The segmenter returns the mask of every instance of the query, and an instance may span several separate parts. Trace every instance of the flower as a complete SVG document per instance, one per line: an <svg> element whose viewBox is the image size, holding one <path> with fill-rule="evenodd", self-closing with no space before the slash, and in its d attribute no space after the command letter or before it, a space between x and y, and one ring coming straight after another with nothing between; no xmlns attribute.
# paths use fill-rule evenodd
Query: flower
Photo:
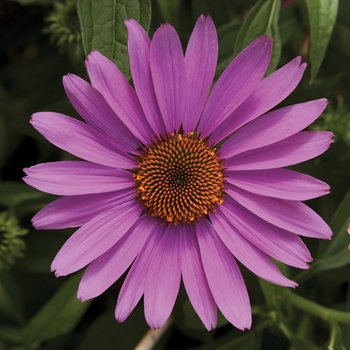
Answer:
<svg viewBox="0 0 350 350"><path fill-rule="evenodd" d="M87 266L78 288L78 297L83 301L98 296L109 287L131 266L118 297L115 315L118 321L125 320L143 295L146 320L152 329L161 327L170 315L182 280L192 305L208 330L216 326L216 306L236 328L246 329L251 327L251 312L248 294L236 259L261 278L281 286L294 287L298 285L282 274L270 258L298 268L307 268L312 257L299 235L330 240L331 230L319 216L301 201L321 196L329 192L329 185L307 175L283 168L315 157L326 151L332 141L332 133L323 131L302 131L320 115L327 105L325 98L270 111L293 91L301 79L306 66L296 58L269 76L263 78L270 60L272 41L265 36L254 41L233 60L210 91L216 67L218 48L216 29L210 17L201 16L196 23L184 56L177 33L171 25L165 23L155 33L151 42L141 25L132 19L125 22L129 32L128 45L134 90L117 67L97 51L93 51L85 61L91 84L70 73L62 79L70 102L87 123L53 112L34 113L31 123L45 138L58 147L84 160L65 161L40 164L26 170L25 182L42 191L62 196L41 210L32 220L36 229L57 229L81 226L65 243L54 259L51 269L59 276L65 276Z"/></svg>

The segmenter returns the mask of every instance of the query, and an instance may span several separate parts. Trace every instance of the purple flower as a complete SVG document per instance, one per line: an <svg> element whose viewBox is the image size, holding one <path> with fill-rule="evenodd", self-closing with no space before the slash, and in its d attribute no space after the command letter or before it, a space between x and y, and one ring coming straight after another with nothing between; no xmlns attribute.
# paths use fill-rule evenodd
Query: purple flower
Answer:
<svg viewBox="0 0 350 350"><path fill-rule="evenodd" d="M86 123L52 112L35 113L30 123L52 144L84 160L65 161L42 164L26 169L25 181L35 188L62 197L42 209L32 220L37 229L57 229L81 226L65 243L53 261L52 268L58 276L68 275L87 266L79 286L78 297L82 300L93 298L104 292L131 266L118 297L115 314L117 321L124 321L143 295L146 320L152 328L162 327L172 311L182 279L192 305L208 330L216 326L216 306L234 326L240 329L251 328L251 314L249 297L236 259L261 278L281 286L296 287L296 283L283 276L271 258L304 270L312 259L308 250L298 235L329 240L332 233L326 223L301 201L321 196L329 192L329 185L307 175L283 168L315 157L326 151L332 141L332 133L320 131L302 131L322 113L327 104L325 98L269 111L289 95L300 81L306 66L296 58L264 79L270 59L272 41L265 36L254 41L231 62L210 92L217 61L218 45L215 27L210 17L201 16L195 26L184 56L177 33L170 24L162 25L155 33L151 41L136 20L125 21L129 34L128 47L135 91L116 66L96 50L85 61L91 84L70 73L63 80L66 92L72 104Z"/></svg>

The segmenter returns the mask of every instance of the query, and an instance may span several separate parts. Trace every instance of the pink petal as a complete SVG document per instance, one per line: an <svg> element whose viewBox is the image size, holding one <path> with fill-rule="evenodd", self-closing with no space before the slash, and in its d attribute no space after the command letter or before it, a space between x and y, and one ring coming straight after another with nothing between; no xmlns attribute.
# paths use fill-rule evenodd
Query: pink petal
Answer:
<svg viewBox="0 0 350 350"><path fill-rule="evenodd" d="M92 194L71 196L71 195L62 197L50 203L37 213L32 220L33 226L37 229L58 229L81 226L100 214L121 204L134 200L135 196L135 189L127 189L114 192Z"/></svg>
<svg viewBox="0 0 350 350"><path fill-rule="evenodd" d="M239 261L256 275L272 283L283 286L292 287L296 287L298 284L290 280L285 277L271 260L270 257L255 246L242 236L236 228L229 224L229 220L226 219L220 208L219 208L217 213L209 216L216 231L226 246Z"/></svg>
<svg viewBox="0 0 350 350"><path fill-rule="evenodd" d="M247 99L222 123L215 129L210 137L211 142L215 144L219 142L242 126L263 114L285 99L296 87L299 83L302 77L306 67L305 63L299 66L301 58L297 57L287 64L262 80L257 87Z"/></svg>
<svg viewBox="0 0 350 350"><path fill-rule="evenodd" d="M233 256L218 237L211 224L206 220L202 220L196 227L201 255L205 273L208 281L209 286L215 301L225 318L236 327L242 330L251 328L251 311L249 298L242 275Z"/></svg>
<svg viewBox="0 0 350 350"><path fill-rule="evenodd" d="M329 185L310 176L282 168L283 169L272 169L248 171L226 171L225 174L227 182L253 193L265 196L291 200L306 200L322 196L330 192Z"/></svg>
<svg viewBox="0 0 350 350"><path fill-rule="evenodd" d="M274 225L281 228L299 235L308 237L326 239L330 239L332 235L332 232L327 224L311 209L301 202L278 199L261 196L243 190L229 184L226 184L226 193L235 200L251 212Z"/></svg>
<svg viewBox="0 0 350 350"><path fill-rule="evenodd" d="M154 135L145 117L142 109L135 92L117 66L111 61L97 51L92 51L89 55L86 61L87 70L93 87L95 87L103 96L107 102L122 122L126 125L136 138L145 144L148 144Z"/></svg>
<svg viewBox="0 0 350 350"><path fill-rule="evenodd" d="M210 330L216 327L217 319L216 305L209 287L202 263L195 229L188 225L184 225L178 233L181 237L181 243L180 247L181 255L181 268L184 285L189 298L198 315L207 329Z"/></svg>
<svg viewBox="0 0 350 350"><path fill-rule="evenodd" d="M60 161L62 162L43 163L23 170L28 175L22 179L28 184L44 192L57 195L78 195L98 193L120 190L134 186L134 182L130 173L123 170L115 169L92 163L80 161Z"/></svg>
<svg viewBox="0 0 350 350"><path fill-rule="evenodd" d="M239 233L259 249L273 258L291 266L304 269L309 267L306 262L312 261L310 253L300 238L294 233L284 230L265 221L248 211L230 198L226 198L225 203L219 208L222 214Z"/></svg>
<svg viewBox="0 0 350 350"><path fill-rule="evenodd" d="M158 243L154 248L152 255L149 262L145 284L144 299L146 321L152 329L160 328L166 321L169 317L174 305L179 289L181 276L180 243L178 232L181 228L169 225L164 234Z"/></svg>
<svg viewBox="0 0 350 350"><path fill-rule="evenodd" d="M178 130L184 117L185 110L186 86L185 63L181 45L179 38L174 28L170 24L165 24L156 30L151 43L150 52L150 63L155 92L158 100L159 107L163 117L167 132L171 133Z"/></svg>
<svg viewBox="0 0 350 350"><path fill-rule="evenodd" d="M51 270L56 272L56 276L63 276L74 272L82 268L100 256L113 246L126 233L139 217L143 209L135 200L121 205L97 216L77 230L66 242L59 251L52 263Z"/></svg>
<svg viewBox="0 0 350 350"><path fill-rule="evenodd" d="M229 158L243 152L273 144L289 137L304 129L315 120L316 120L326 107L328 103L326 99L322 99L289 106L272 111L256 119L233 134L223 145L221 149L221 156L225 158Z"/></svg>
<svg viewBox="0 0 350 350"><path fill-rule="evenodd" d="M50 142L56 146L76 156L88 161L107 166L119 168L134 168L136 163L135 160L124 151L120 150L117 146L112 144L104 137L91 127L79 121L61 114L52 112L40 112L32 115L31 124Z"/></svg>
<svg viewBox="0 0 350 350"><path fill-rule="evenodd" d="M80 282L78 292L78 298L84 301L96 297L101 294L115 282L126 270L132 263L146 242L150 234L158 224L154 219L146 215L144 215L136 221L134 225L129 230L116 244L102 255L90 263L84 273Z"/></svg>
<svg viewBox="0 0 350 350"><path fill-rule="evenodd" d="M136 92L141 105L149 124L157 136L165 134L165 127L158 105L155 93L151 74L150 63L150 40L147 34L140 24L133 19L125 21L125 23L128 29L128 49L130 57L130 61L131 71Z"/></svg>
<svg viewBox="0 0 350 350"><path fill-rule="evenodd" d="M331 132L319 131L304 131L296 134L276 143L253 150L244 152L229 159L225 160L225 167L229 170L247 170L270 169L283 167L297 164L316 157L325 152L333 141L332 139L333 135Z"/></svg>
<svg viewBox="0 0 350 350"><path fill-rule="evenodd" d="M137 304L144 293L146 277L151 257L159 242L165 233L165 226L159 226L156 230L152 232L148 238L148 240L140 252L130 270L124 282L119 294L115 312L115 316L118 322L122 322L126 319Z"/></svg>
<svg viewBox="0 0 350 350"><path fill-rule="evenodd" d="M185 56L185 60L187 92L187 100L186 117L182 119L184 132L187 133L192 131L196 128L211 87L215 73L218 54L218 43L215 25L209 15L206 19L202 14L197 21L188 43Z"/></svg>
<svg viewBox="0 0 350 350"><path fill-rule="evenodd" d="M66 93L73 106L80 115L84 118L87 123L100 133L109 139L112 143L117 145L128 152L133 152L140 146L137 140L129 130L120 120L112 110L103 97L97 90L84 80L79 77L72 74L69 74L63 77L63 82Z"/></svg>
<svg viewBox="0 0 350 350"><path fill-rule="evenodd" d="M255 40L236 57L225 70L215 85L204 108L198 130L203 136L209 136L211 132L227 118L254 90L263 77L269 64L271 54L272 42L273 41L264 36Z"/></svg>

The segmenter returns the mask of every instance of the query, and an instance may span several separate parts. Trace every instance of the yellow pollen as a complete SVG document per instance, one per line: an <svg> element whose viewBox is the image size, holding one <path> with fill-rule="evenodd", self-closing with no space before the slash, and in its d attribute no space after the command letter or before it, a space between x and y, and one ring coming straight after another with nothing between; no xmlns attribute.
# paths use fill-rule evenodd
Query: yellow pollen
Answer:
<svg viewBox="0 0 350 350"><path fill-rule="evenodd" d="M223 203L224 184L223 165L216 153L216 149L207 145L206 141L197 136L195 132L187 134L178 133L169 135L163 140L159 140L146 147L141 155L137 155L138 167L132 171L137 187L137 196L144 204L149 215L162 219L169 223L176 225L180 223L192 223L211 212L215 212L215 208Z"/></svg>

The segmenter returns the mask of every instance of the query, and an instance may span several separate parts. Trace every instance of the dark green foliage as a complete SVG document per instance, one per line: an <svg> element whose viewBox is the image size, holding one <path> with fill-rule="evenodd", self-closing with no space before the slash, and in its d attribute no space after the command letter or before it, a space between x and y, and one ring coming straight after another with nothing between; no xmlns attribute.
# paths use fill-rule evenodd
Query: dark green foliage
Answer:
<svg viewBox="0 0 350 350"><path fill-rule="evenodd" d="M114 318L114 307L122 281L117 281L106 293L92 301L83 303L75 298L80 274L58 279L50 272L50 263L72 230L34 231L30 218L53 198L21 183L22 168L46 161L70 159L69 155L58 150L42 138L29 124L31 113L38 111L55 111L79 118L65 96L61 81L63 75L70 72L86 78L83 57L95 48L115 62L127 78L131 79L127 49L127 33L123 20L135 17L151 35L160 23L168 22L175 26L185 48L194 24L200 14L211 15L217 27L219 42L219 57L216 79L235 56L254 39L264 34L274 38L273 55L268 74L298 55L309 64L300 86L282 104L287 105L326 96L330 102L328 109L311 128L315 130L330 130L334 132L336 142L322 157L293 168L328 182L332 189L331 195L308 202L330 225L334 233L333 241L306 240L314 259L310 269L302 271L279 265L283 273L300 284L296 290L290 290L262 281L242 267L252 304L253 328L243 333L231 326L220 313L217 329L209 332L203 326L182 289L172 316L172 324L155 346L155 350L189 349L206 350L246 349L281 350L350 349L350 238L347 232L350 214L350 1L344 0L315 0L280 1L274 0L79 0L67 19L60 17L75 1L33 0L17 0L0 4L0 274L0 349L89 350L132 349L148 330L141 303L124 324L118 324ZM81 28L74 27L79 19Z"/></svg>

